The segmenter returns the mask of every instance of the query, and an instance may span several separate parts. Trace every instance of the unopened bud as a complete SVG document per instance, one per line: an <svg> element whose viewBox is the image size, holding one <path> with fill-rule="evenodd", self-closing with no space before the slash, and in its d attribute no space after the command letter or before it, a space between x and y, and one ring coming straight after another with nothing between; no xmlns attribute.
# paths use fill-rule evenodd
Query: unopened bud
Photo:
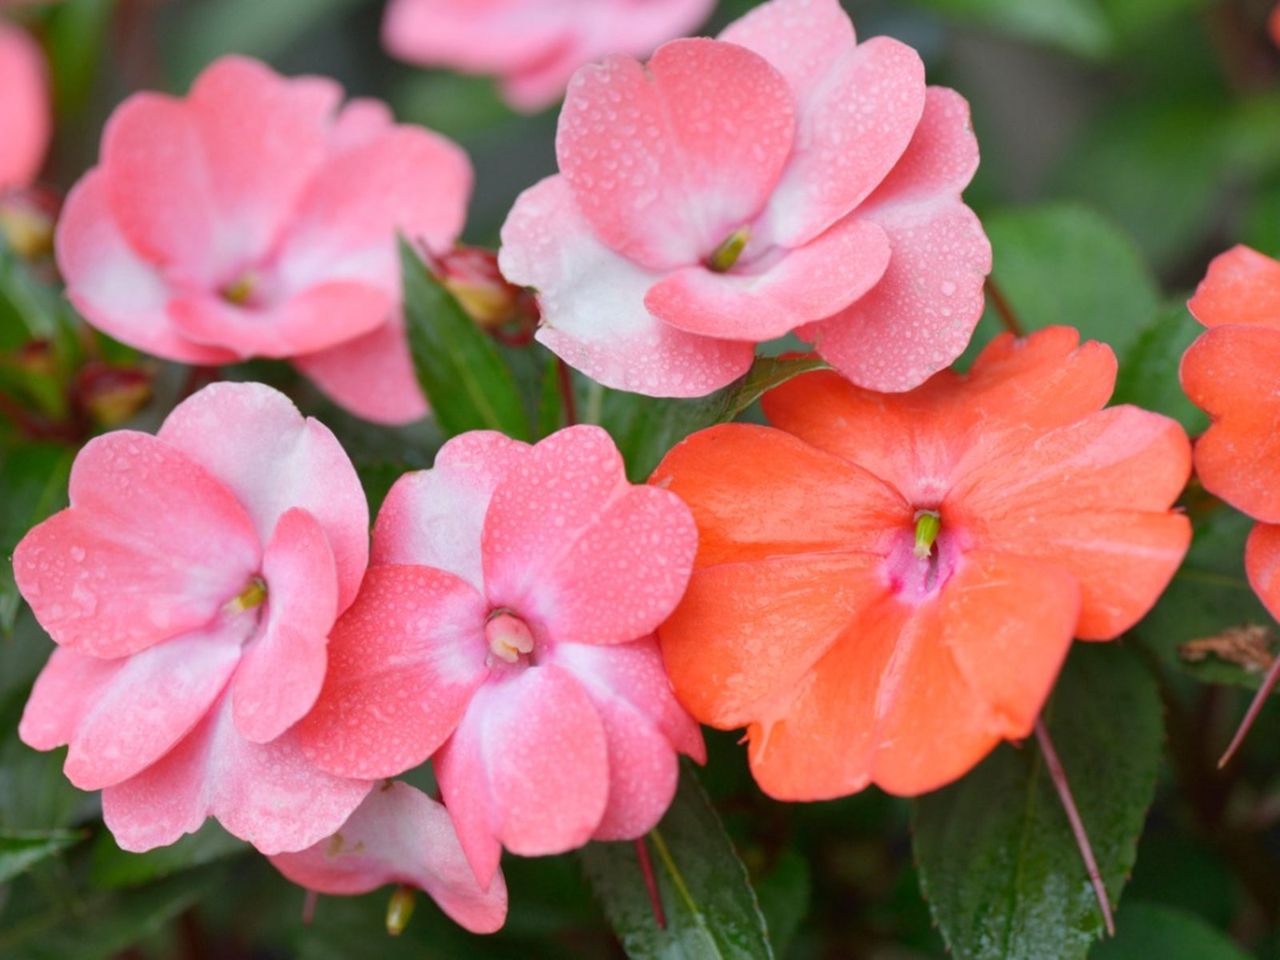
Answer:
<svg viewBox="0 0 1280 960"><path fill-rule="evenodd" d="M0 233L6 245L24 259L33 260L45 257L52 253L54 230L58 209L58 200L52 193L36 188L25 189L0 196Z"/></svg>
<svg viewBox="0 0 1280 960"><path fill-rule="evenodd" d="M524 298L524 291L506 281L499 270L496 253L482 248L458 246L445 255L433 258L432 265L441 281L477 325L486 329L501 326L515 319Z"/></svg>
<svg viewBox="0 0 1280 960"><path fill-rule="evenodd" d="M141 367L115 367L99 361L91 361L77 373L74 391L80 407L96 425L112 429L131 419L152 397L153 373Z"/></svg>

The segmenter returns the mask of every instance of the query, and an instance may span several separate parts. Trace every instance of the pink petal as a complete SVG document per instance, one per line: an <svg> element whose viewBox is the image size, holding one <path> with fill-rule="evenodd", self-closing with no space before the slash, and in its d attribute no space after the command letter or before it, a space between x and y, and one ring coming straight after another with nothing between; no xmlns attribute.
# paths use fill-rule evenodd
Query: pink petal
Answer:
<svg viewBox="0 0 1280 960"><path fill-rule="evenodd" d="M759 54L786 78L797 98L801 100L835 69L837 63L854 48L856 42L852 22L837 0L775 0L758 6L725 28L718 39L745 47Z"/></svg>
<svg viewBox="0 0 1280 960"><path fill-rule="evenodd" d="M193 112L185 103L159 94L141 93L129 97L112 115L105 128L101 149L101 169L114 218L132 247L149 261L181 273L190 283L210 286L224 264L215 261L217 238L213 233L217 210L199 126Z"/></svg>
<svg viewBox="0 0 1280 960"><path fill-rule="evenodd" d="M18 586L39 621L56 642L92 656L111 657L127 655L169 638L206 626L229 600L241 592L258 566L260 548L249 519L230 491L199 465L156 437L131 431L119 431L90 440L77 457L70 478L70 506L30 531L14 551L14 571Z"/></svg>
<svg viewBox="0 0 1280 960"><path fill-rule="evenodd" d="M428 408L415 374L401 318L397 315L389 322L365 335L322 351L294 358L294 365L336 403L355 415L375 423L393 425L403 425L419 420L427 414Z"/></svg>
<svg viewBox="0 0 1280 960"><path fill-rule="evenodd" d="M234 351L190 342L173 329L167 311L171 291L156 267L134 250L117 225L109 205L105 178L100 168L93 169L72 189L59 219L56 232L56 251L59 268L67 283L67 295L80 312L98 329L136 348L168 359L189 363L215 365L237 360Z"/></svg>
<svg viewBox="0 0 1280 960"><path fill-rule="evenodd" d="M339 113L331 133L331 142L336 149L343 150L362 146L394 127L394 118L388 106L381 101L370 98L355 98L348 102Z"/></svg>
<svg viewBox="0 0 1280 960"><path fill-rule="evenodd" d="M503 227L500 267L510 282L536 287L543 320L537 338L570 365L609 387L656 396L692 397L706 395L745 374L753 359L754 347L748 343L718 340L685 333L659 321L644 306L645 295L660 275L644 270L602 245L577 208L565 179L554 175L522 193Z"/></svg>
<svg viewBox="0 0 1280 960"><path fill-rule="evenodd" d="M65 648L55 647L49 659L37 678L22 715L18 730L20 739L35 750L48 751L67 744L71 741L97 693L109 684L127 662L127 658L105 659L87 656Z"/></svg>
<svg viewBox="0 0 1280 960"><path fill-rule="evenodd" d="M226 56L207 67L197 79L186 102L196 122L207 159L213 199L217 210L219 236L225 244L233 245L246 260L266 255L291 214L313 173L324 161L332 116L341 98L341 89L334 83L313 78L299 82L286 80L261 63L238 56Z"/></svg>
<svg viewBox="0 0 1280 960"><path fill-rule="evenodd" d="M215 295L203 294L176 298L170 305L170 315L175 330L183 337L195 343L224 348L242 359L253 357L288 358L338 346L385 326L397 308L388 294L364 282L335 281L316 285L277 304L261 308L241 307L230 303Z"/></svg>
<svg viewBox="0 0 1280 960"><path fill-rule="evenodd" d="M482 885L487 884L497 860L491 857L491 837L516 854L531 856L566 852L587 843L600 822L606 806L609 784L607 742L599 714L578 681L553 663L525 668L514 676L486 684L476 692L462 725L436 758L436 772L447 808L451 811L464 850Z"/></svg>
<svg viewBox="0 0 1280 960"><path fill-rule="evenodd" d="M296 731L309 757L325 769L346 776L377 778L394 776L422 763L453 733L474 691L486 676L484 626L489 606L473 588L453 575L426 567L389 565L371 567L355 605L340 619L330 635L328 672L318 702Z"/></svg>
<svg viewBox="0 0 1280 960"><path fill-rule="evenodd" d="M470 0L390 0L382 26L382 42L392 56L425 66L442 65L472 73L504 73L525 69L541 61L566 44L573 29L573 16L582 12L564 4L532 4L518 0L491 0L479 5Z"/></svg>
<svg viewBox="0 0 1280 960"><path fill-rule="evenodd" d="M925 106L924 66L913 49L892 39L879 36L852 49L800 97L796 149L771 198L766 216L767 231L774 241L788 246L797 246L818 235L868 197L901 158L913 136Z"/></svg>
<svg viewBox="0 0 1280 960"><path fill-rule="evenodd" d="M792 251L781 252L781 258L761 269L716 273L701 265L682 268L657 283L645 296L645 306L661 320L687 332L701 335L760 342L781 336L804 323L829 317L867 293L882 277L890 259L889 241L884 231L874 223L849 217L806 245Z"/></svg>
<svg viewBox="0 0 1280 960"><path fill-rule="evenodd" d="M608 434L596 426L578 426L565 429L540 442L496 487L485 522L483 548L486 590L493 607L508 607L543 624L553 643L623 643L651 633L671 613L686 588L697 544L697 531L687 507L672 492L627 483L621 457Z"/></svg>
<svg viewBox="0 0 1280 960"><path fill-rule="evenodd" d="M698 726L675 700L654 638L649 637L633 643L607 648L570 644L557 647L554 660L577 678L595 705L603 723L608 746L610 786L606 811L593 836L597 840L633 839L652 830L670 805L678 779L677 751L705 763L705 750Z"/></svg>
<svg viewBox="0 0 1280 960"><path fill-rule="evenodd" d="M204 467L234 493L252 518L262 544L269 541L282 514L292 507L303 507L319 521L332 548L338 571L339 611L350 604L363 576L368 554L368 507L357 473L337 440L325 426L312 418L304 418L285 395L261 384L221 382L206 387L171 411L157 435Z"/></svg>
<svg viewBox="0 0 1280 960"><path fill-rule="evenodd" d="M888 233L893 250L889 265L878 285L850 307L831 318L800 328L799 335L813 342L819 354L856 385L879 391L898 392L914 388L956 359L966 347L984 308L983 284L991 265L991 249L976 215L958 199L934 210L911 208L875 217Z"/></svg>
<svg viewBox="0 0 1280 960"><path fill-rule="evenodd" d="M484 591L481 544L484 521L494 489L504 476L526 457L531 446L493 431L470 431L448 441L437 453L432 469L404 474L387 493L374 528L372 562L376 564L412 564L436 568L458 576L478 591Z"/></svg>
<svg viewBox="0 0 1280 960"><path fill-rule="evenodd" d="M163 758L138 775L103 791L103 818L121 848L135 853L167 845L198 829L207 817L214 816L228 831L268 855L304 849L335 833L361 803L373 785L366 781L337 778L322 772L307 761L292 732L266 744L254 744L237 735L226 698L197 728Z"/></svg>
<svg viewBox="0 0 1280 960"><path fill-rule="evenodd" d="M396 781L375 788L336 835L305 850L273 856L272 864L291 881L320 893L339 896L362 894L392 883L411 885L427 892L448 916L474 933L491 933L501 928L507 912L507 888L500 873L486 891L479 886L462 850L446 808L410 785Z"/></svg>
<svg viewBox="0 0 1280 960"><path fill-rule="evenodd" d="M318 521L304 509L293 508L283 514L265 553L262 574L267 590L266 625L260 634L247 646L232 689L233 715L238 732L252 742L264 743L276 738L310 711L320 691L326 671L328 635L337 614L337 577L332 550Z"/></svg>
<svg viewBox="0 0 1280 960"><path fill-rule="evenodd" d="M23 30L0 23L0 90L6 91L0 101L0 191L29 186L40 172L52 133L51 110L46 67L38 45Z"/></svg>
<svg viewBox="0 0 1280 960"><path fill-rule="evenodd" d="M558 165L595 234L614 251L649 268L664 269L697 263L762 210L791 152L795 120L791 93L782 77L760 57L738 46L705 39L676 40L661 47L645 67L626 56L614 56L578 71L570 85L557 132Z"/></svg>
<svg viewBox="0 0 1280 960"><path fill-rule="evenodd" d="M238 663L246 625L218 624L205 630L177 637L115 662L119 669L92 689L85 685L77 692L88 699L73 706L64 700L62 706L79 714L63 770L70 781L82 790L96 790L127 780L162 757L200 721L224 689ZM63 684L55 678L53 691L33 692L33 703L39 697L47 698ZM73 675L83 676L85 668L72 666ZM71 657L82 656L67 649Z"/></svg>

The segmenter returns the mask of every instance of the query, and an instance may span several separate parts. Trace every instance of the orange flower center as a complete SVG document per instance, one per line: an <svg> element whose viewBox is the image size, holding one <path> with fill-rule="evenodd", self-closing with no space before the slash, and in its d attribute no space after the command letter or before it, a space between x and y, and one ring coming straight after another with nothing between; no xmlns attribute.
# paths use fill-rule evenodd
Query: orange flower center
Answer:
<svg viewBox="0 0 1280 960"><path fill-rule="evenodd" d="M940 513L934 509L920 509L915 512L913 526L904 528L897 534L886 558L886 573L891 586L898 598L911 603L921 603L933 598L953 574L962 553L961 538L944 524Z"/></svg>

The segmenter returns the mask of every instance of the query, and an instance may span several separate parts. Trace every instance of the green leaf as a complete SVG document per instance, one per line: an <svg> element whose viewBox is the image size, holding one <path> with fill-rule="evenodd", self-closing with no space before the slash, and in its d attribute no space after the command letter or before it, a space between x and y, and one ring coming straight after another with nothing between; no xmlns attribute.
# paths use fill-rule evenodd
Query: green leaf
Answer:
<svg viewBox="0 0 1280 960"><path fill-rule="evenodd" d="M669 449L681 440L698 430L733 420L768 391L803 373L826 368L825 362L814 356L794 356L780 358L762 357L756 359L746 375L723 389L704 398L690 400L656 399L615 391L608 392L604 398L600 423L610 432L626 460L629 478L637 482L645 481Z"/></svg>
<svg viewBox="0 0 1280 960"><path fill-rule="evenodd" d="M1019 749L1004 744L960 782L916 801L914 815L914 846L923 889L946 942L957 960L1073 960L1084 957L1102 929L1102 918L1066 818L1037 748L1030 742ZM1067 662L1046 717L1112 902L1116 903L1135 859L1137 841L1154 794L1163 736L1161 707L1154 682L1136 654L1116 644L1077 644Z"/></svg>
<svg viewBox="0 0 1280 960"><path fill-rule="evenodd" d="M1047 204L999 212L984 221L994 252L993 279L1026 332L1054 325L1075 326L1083 338L1104 341L1120 351L1125 350L1152 321L1160 307L1157 283L1130 238L1100 215L1085 207L1069 204Z"/></svg>
<svg viewBox="0 0 1280 960"><path fill-rule="evenodd" d="M83 839L84 833L77 831L56 830L32 832L0 832L0 885L23 873L31 866L68 848Z"/></svg>
<svg viewBox="0 0 1280 960"><path fill-rule="evenodd" d="M58 116L69 113L80 114L91 97L116 4L114 0L67 0L50 11L46 29L50 64Z"/></svg>
<svg viewBox="0 0 1280 960"><path fill-rule="evenodd" d="M1113 403L1129 403L1173 417L1193 436L1208 428L1208 417L1188 399L1182 389L1178 376L1179 365L1184 352L1205 329L1187 311L1184 301L1178 301L1165 307L1119 358L1119 369Z"/></svg>
<svg viewBox="0 0 1280 960"><path fill-rule="evenodd" d="M808 861L794 849L786 849L782 854L775 866L757 882L755 886L772 944L777 955L784 956L808 910L812 891L812 884Z"/></svg>
<svg viewBox="0 0 1280 960"><path fill-rule="evenodd" d="M1114 39L1111 26L1096 0L970 0L920 0L927 5L953 17L973 20L1023 38L1054 44L1079 55L1098 58L1111 50Z"/></svg>
<svg viewBox="0 0 1280 960"><path fill-rule="evenodd" d="M1239 948L1236 944L1195 915L1163 904L1137 902L1126 905L1116 918L1117 934L1114 939L1098 943L1089 954L1089 960L1228 960L1248 960L1249 955Z"/></svg>
<svg viewBox="0 0 1280 960"><path fill-rule="evenodd" d="M663 820L647 839L667 923L665 931L657 926L632 842L592 843L580 854L589 882L629 956L635 960L691 958L759 960L773 956L764 921L746 871L690 765L684 764L676 797Z"/></svg>
<svg viewBox="0 0 1280 960"><path fill-rule="evenodd" d="M497 430L517 439L529 439L529 424L513 374L503 362L491 339L481 331L447 290L440 284L409 244L401 242L401 252L407 332L417 376L441 428L449 437L473 429Z"/></svg>
<svg viewBox="0 0 1280 960"><path fill-rule="evenodd" d="M5 508L0 517L0 553L4 558L0 573L0 636L12 631L21 602L14 579L10 557L18 542L31 527L65 505L67 481L75 451L65 447L40 444L28 444L0 449L0 487L5 493Z"/></svg>
<svg viewBox="0 0 1280 960"><path fill-rule="evenodd" d="M167 876L246 852L251 849L248 844L230 835L213 820L209 820L196 832L183 837L170 846L158 848L140 854L121 851L109 831L100 831L94 845L90 877L97 888L110 889L139 886Z"/></svg>

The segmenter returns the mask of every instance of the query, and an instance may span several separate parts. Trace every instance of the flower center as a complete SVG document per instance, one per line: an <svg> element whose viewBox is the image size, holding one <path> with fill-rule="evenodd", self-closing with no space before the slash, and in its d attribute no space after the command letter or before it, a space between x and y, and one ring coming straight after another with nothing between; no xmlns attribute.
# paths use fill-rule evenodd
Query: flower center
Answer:
<svg viewBox="0 0 1280 960"><path fill-rule="evenodd" d="M947 528L938 510L921 508L915 512L913 527L902 530L890 549L885 561L885 571L891 586L897 596L906 602L919 603L932 598L954 573L962 552L960 540L955 531Z"/></svg>
<svg viewBox="0 0 1280 960"><path fill-rule="evenodd" d="M706 262L707 267L714 272L721 273L728 272L738 261L751 237L751 231L749 226L744 225L733 232L711 253Z"/></svg>
<svg viewBox="0 0 1280 960"><path fill-rule="evenodd" d="M508 611L499 609L492 612L485 626L485 638L489 649L490 661L497 659L509 664L516 664L534 651L534 638L527 624L521 619Z"/></svg>
<svg viewBox="0 0 1280 960"><path fill-rule="evenodd" d="M245 271L237 278L222 288L220 294L225 301L237 306L244 306L249 305L258 289L259 285L259 276L251 269Z"/></svg>
<svg viewBox="0 0 1280 960"><path fill-rule="evenodd" d="M250 580L243 591L226 605L227 611L233 614L238 614L257 607L265 602L268 595L266 582L260 577L255 575Z"/></svg>

